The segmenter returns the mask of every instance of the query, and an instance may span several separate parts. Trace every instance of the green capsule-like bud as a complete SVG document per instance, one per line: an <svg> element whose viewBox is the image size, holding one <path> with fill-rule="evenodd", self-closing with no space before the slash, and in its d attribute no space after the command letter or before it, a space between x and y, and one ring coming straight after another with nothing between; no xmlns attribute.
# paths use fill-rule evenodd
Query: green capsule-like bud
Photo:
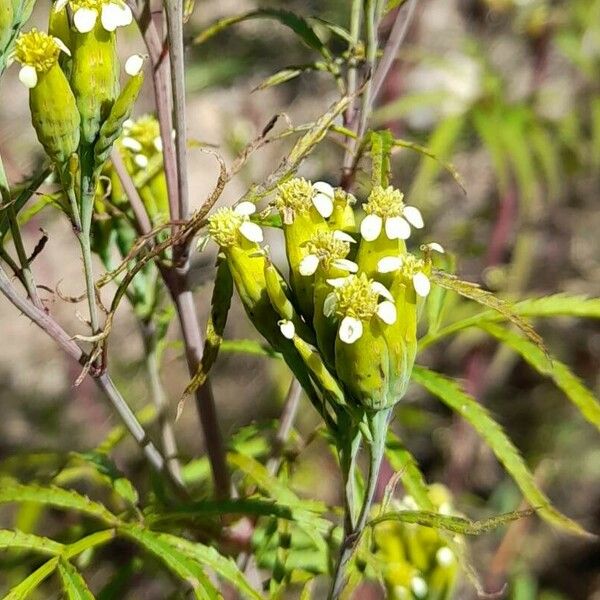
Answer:
<svg viewBox="0 0 600 600"><path fill-rule="evenodd" d="M310 277L314 279L314 288L313 292L314 304L313 326L316 333L317 344L327 365L332 368L334 364L334 356L335 338L337 331L337 323L333 315L325 315L324 310L325 300L331 291L331 286L327 283L328 279L343 277L358 270L357 264L348 259L354 239L347 233L340 230L328 230L316 232L304 245L306 253L299 266L300 274L304 277Z"/></svg>
<svg viewBox="0 0 600 600"><path fill-rule="evenodd" d="M300 310L307 321L312 320L314 310L313 301L313 295L314 277L302 275L300 271L300 265L307 253L305 245L315 233L330 229L325 219L331 216L333 209L333 188L324 182L318 182L314 185L302 178L296 178L284 183L279 186L277 198L275 204L281 215L285 239L286 253L290 270L290 283L298 302Z"/></svg>
<svg viewBox="0 0 600 600"><path fill-rule="evenodd" d="M127 60L135 63L135 69L127 69L129 75L131 75L124 88L114 103L99 130L97 140L94 146L94 161L96 169L100 169L108 157L112 149L114 143L121 134L124 124L129 118L135 102L138 96L144 81L143 73L141 69L143 62L142 56L134 55Z"/></svg>
<svg viewBox="0 0 600 600"><path fill-rule="evenodd" d="M403 193L391 187L385 188L377 186L372 189L367 202L362 205L366 214L360 225L361 240L356 260L362 270L370 277L383 280L377 273L377 264L380 259L386 256L402 254L406 251L405 241L410 236L411 228L409 223L405 216L405 206L403 200ZM390 281L382 281L388 285Z"/></svg>
<svg viewBox="0 0 600 600"><path fill-rule="evenodd" d="M145 115L134 121L128 119L123 125L123 133L117 143L118 148L128 171L133 178L150 220L155 225L163 224L169 220L168 190L163 166L162 151L163 146L157 119L151 115Z"/></svg>
<svg viewBox="0 0 600 600"><path fill-rule="evenodd" d="M30 32L22 34L18 37L15 46L15 59L22 64L18 79L29 89L30 107L33 125L39 140L48 156L57 164L64 165L70 156L78 149L80 137L80 118L73 93L65 76L58 63L60 51L69 52L61 40L32 28Z"/></svg>
<svg viewBox="0 0 600 600"><path fill-rule="evenodd" d="M98 22L89 33L72 32L72 42L73 58L71 78L71 84L81 116L82 138L89 144L93 143L103 123L107 118L119 93L119 72L120 66L116 49L115 34L104 29Z"/></svg>
<svg viewBox="0 0 600 600"><path fill-rule="evenodd" d="M334 280L328 280L334 289L326 299L324 311L326 315L335 315L338 320L338 334L335 341L335 366L338 376L343 382L355 402L370 410L379 411L393 406L399 399L395 393L395 383L393 379L393 367L386 337L387 329L396 321L397 315L393 296L381 283L371 279L363 273Z"/></svg>

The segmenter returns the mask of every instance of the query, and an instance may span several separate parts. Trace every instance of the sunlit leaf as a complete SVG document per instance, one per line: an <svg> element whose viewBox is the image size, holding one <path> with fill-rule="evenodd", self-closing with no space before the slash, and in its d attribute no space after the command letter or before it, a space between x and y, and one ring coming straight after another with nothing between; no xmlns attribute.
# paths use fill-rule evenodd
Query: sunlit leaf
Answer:
<svg viewBox="0 0 600 600"><path fill-rule="evenodd" d="M535 510L530 510L517 511L506 513L485 519L475 521L461 517L441 514L436 512L410 510L389 512L373 519L369 522L369 526L375 526L379 523L391 521L414 524L464 535L479 535L493 530L508 523L534 514Z"/></svg>
<svg viewBox="0 0 600 600"><path fill-rule="evenodd" d="M581 526L556 510L545 495L539 488L517 449L506 435L502 428L476 400L464 391L456 381L420 366L415 366L413 373L413 380L424 387L465 419L479 434L512 477L525 497L532 507L539 511L540 516L558 527L580 535L587 535Z"/></svg>
<svg viewBox="0 0 600 600"><path fill-rule="evenodd" d="M580 411L585 418L600 430L600 404L593 394L580 380L577 376L572 373L567 365L555 359L548 361L545 355L535 345L519 336L514 332L492 323L481 323L479 327L519 354L527 362L541 374L550 377Z"/></svg>
<svg viewBox="0 0 600 600"><path fill-rule="evenodd" d="M64 548L63 544L56 542L48 538L31 534L16 530L0 530L0 549L13 549L30 550L46 554L53 555L60 554Z"/></svg>
<svg viewBox="0 0 600 600"><path fill-rule="evenodd" d="M12 482L0 482L0 504L14 502L28 502L48 505L58 508L78 511L97 518L108 523L114 524L118 522L118 518L102 505L72 490L68 490L53 486L25 485Z"/></svg>
<svg viewBox="0 0 600 600"><path fill-rule="evenodd" d="M58 570L65 595L68 600L94 600L94 596L89 589L82 576L70 562L62 558L58 564Z"/></svg>

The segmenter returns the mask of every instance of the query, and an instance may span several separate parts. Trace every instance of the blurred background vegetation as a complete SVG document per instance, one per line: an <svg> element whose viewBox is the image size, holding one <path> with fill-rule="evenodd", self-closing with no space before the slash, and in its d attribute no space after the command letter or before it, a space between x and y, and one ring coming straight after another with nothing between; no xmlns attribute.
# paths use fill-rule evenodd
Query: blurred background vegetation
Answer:
<svg viewBox="0 0 600 600"><path fill-rule="evenodd" d="M424 214L432 237L459 257L457 272L511 299L563 292L597 297L600 287L600 240L600 0L420 0L406 41L382 91L373 124L392 130L396 136L427 146L439 159L453 163L464 184L466 195L438 162L406 148L394 155L393 182ZM195 46L191 40L217 18L256 8L282 8L348 26L348 3L341 0L266 2L202 0L188 24L187 78L191 138L216 146L230 159L279 112L296 125L316 118L338 95L330 77L312 68L298 68L294 78L267 79L291 66L312 65L319 58L276 20L251 20L226 29L203 44ZM600 449L597 434L555 388L509 351L500 349L482 333L469 330L427 354L427 361L441 371L465 379L468 390L486 405L508 432L557 506L592 532L600 532ZM102 441L117 421L91 384L72 387L78 372L42 335L1 298L0 391L0 459L31 450L67 451L89 449ZM600 543L559 535L537 519L528 519L474 541L475 564L488 588L494 590L506 575L511 582L505 596L515 600L600 599ZM517 509L519 492L471 430L432 399L412 391L398 408L395 424L431 482L444 482L454 495L454 504L471 517ZM223 352L212 375L225 437L252 423L269 432L279 414L290 376L283 366L263 358ZM292 487L300 493L337 503L339 488L334 461L324 443L310 436L319 420L306 403L288 448ZM16 181L30 173L42 157L28 121L25 93L13 72L4 78L0 111L0 148L10 180ZM600 330L596 322L566 318L535 324L554 354L597 392L599 386ZM82 292L69 285L79 268L65 221L42 211L25 227L32 244L45 229L50 250L35 261L41 282L70 296ZM132 317L122 310L111 343L116 380L133 407L142 408L147 394L141 346ZM290 143L284 140L270 145L251 157L248 167L226 191L224 202L239 197L249 184L267 174ZM338 184L343 149L326 140L304 165L301 175ZM166 347L162 374L174 407L187 380L179 345L175 341ZM216 170L210 158L191 150L191 198L199 205L216 180ZM191 402L175 426L182 454L199 457L203 445ZM210 297L213 257L204 253L194 266L199 310L204 319ZM149 475L133 443L119 447L116 462L144 488ZM226 337L247 338L256 336L235 302ZM46 293L54 311L75 325L72 308L51 291ZM146 598L168 598L168 584L146 578ZM342 50L346 44L325 26L316 25L320 35ZM380 592L367 584L357 598L376 598ZM152 109L150 93L138 105L138 114ZM141 43L133 30L126 42L133 50ZM47 8L39 6L34 19L43 24ZM469 598L474 593L465 586L457 597Z"/></svg>

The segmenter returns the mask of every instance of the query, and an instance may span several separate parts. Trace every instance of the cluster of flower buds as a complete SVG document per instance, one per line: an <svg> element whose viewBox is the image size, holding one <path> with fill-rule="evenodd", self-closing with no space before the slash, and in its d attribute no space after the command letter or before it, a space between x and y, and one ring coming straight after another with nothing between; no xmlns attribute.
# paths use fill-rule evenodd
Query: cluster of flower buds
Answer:
<svg viewBox="0 0 600 600"><path fill-rule="evenodd" d="M260 244L263 240L262 229L252 218L256 208L251 202L243 202L233 209L222 208L209 218L209 234L221 248L223 258L228 261L239 294L250 318L260 333L280 352L291 344L303 360L311 381L321 395L372 411L389 409L403 397L409 381L417 347L417 323L424 299L429 293L433 251L444 252L438 243L422 246L420 257L409 253L405 246L413 228L422 228L424 224L418 208L404 205L402 193L393 188L374 187L363 205L364 217L357 223L354 197L324 182L313 183L298 177L280 184L274 204L280 216L289 270L289 284L271 263Z"/></svg>
<svg viewBox="0 0 600 600"><path fill-rule="evenodd" d="M152 115L144 115L135 120L128 119L123 123L122 134L114 144L131 179L134 184L148 216L153 226L163 225L169 220L168 193L163 164L162 142L157 119ZM138 235L135 228L136 218L132 210L128 197L123 188L120 178L113 165L112 160L108 160L104 164L96 191L94 202L94 210L97 217L93 224L93 251L99 255L108 271L115 268L113 246L116 246L122 258L126 257L132 249ZM148 305L148 298L153 298L154 294L148 287L154 279L154 274L145 269L140 272L133 281L131 300L136 310L144 308ZM156 235L167 235L165 231Z"/></svg>
<svg viewBox="0 0 600 600"><path fill-rule="evenodd" d="M91 163L100 155L106 155L116 138L143 81L141 71L144 59L137 54L129 58L124 68L133 82L120 93L119 78L119 62L116 50L115 29L132 22L132 12L122 0L58 0L53 6L48 34L34 29L17 37L11 57L21 64L19 79L29 89L32 120L39 140L52 161L62 168L77 151L85 150ZM130 101L118 103L126 91Z"/></svg>
<svg viewBox="0 0 600 600"><path fill-rule="evenodd" d="M371 551L363 556L367 567L366 571L385 583L388 598L399 600L444 599L452 597L459 569L459 561L454 553L438 530L397 521L385 521L376 525L374 529ZM429 491L429 497L437 512L444 515L452 514L449 491L443 485L431 485ZM417 509L415 502L409 495L398 502L394 501L388 509L396 511Z"/></svg>

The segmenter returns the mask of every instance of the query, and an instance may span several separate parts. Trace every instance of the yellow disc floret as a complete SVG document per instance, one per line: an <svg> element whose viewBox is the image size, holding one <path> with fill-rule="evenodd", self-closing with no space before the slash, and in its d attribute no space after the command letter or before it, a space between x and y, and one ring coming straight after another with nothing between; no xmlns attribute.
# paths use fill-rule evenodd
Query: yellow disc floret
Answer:
<svg viewBox="0 0 600 600"><path fill-rule="evenodd" d="M382 186L375 186L372 190L369 196L367 203L363 204L363 209L367 215L374 214L384 218L401 216L403 212L404 206L403 200L404 196L402 192L390 186L384 189Z"/></svg>
<svg viewBox="0 0 600 600"><path fill-rule="evenodd" d="M220 247L227 248L235 245L238 241L238 232L240 227L244 221L243 217L230 208L225 207L216 211L208 220L208 231L210 235Z"/></svg>
<svg viewBox="0 0 600 600"><path fill-rule="evenodd" d="M278 196L274 203L279 211L307 212L311 207L313 198L315 193L312 184L304 178L295 178L278 186Z"/></svg>
<svg viewBox="0 0 600 600"><path fill-rule="evenodd" d="M318 231L306 245L309 254L316 255L325 270L329 270L334 260L344 259L348 254L350 250L350 246L349 242L337 238L334 232L330 231Z"/></svg>
<svg viewBox="0 0 600 600"><path fill-rule="evenodd" d="M343 284L334 290L336 299L335 312L339 317L353 317L362 321L368 321L377 311L379 294L372 286L373 280L369 279L364 273L358 276L349 276Z"/></svg>
<svg viewBox="0 0 600 600"><path fill-rule="evenodd" d="M49 70L57 63L59 55L61 49L54 37L34 28L30 31L26 33L22 33L16 40L14 54L16 60L22 64L33 67L38 72L43 73Z"/></svg>

